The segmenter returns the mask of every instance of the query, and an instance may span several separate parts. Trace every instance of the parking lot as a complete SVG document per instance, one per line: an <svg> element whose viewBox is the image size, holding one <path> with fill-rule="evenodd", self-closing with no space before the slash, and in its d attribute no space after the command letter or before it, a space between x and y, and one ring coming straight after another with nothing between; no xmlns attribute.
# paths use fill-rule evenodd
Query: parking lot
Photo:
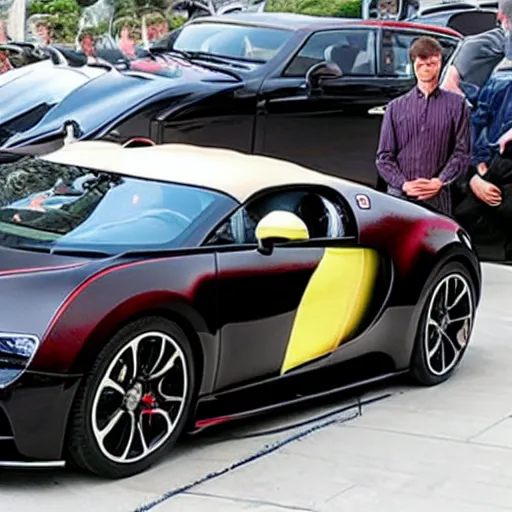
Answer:
<svg viewBox="0 0 512 512"><path fill-rule="evenodd" d="M365 391L360 400L378 399L367 405L357 405L357 397L345 396L243 423L220 427L183 440L171 457L145 474L122 481L103 481L63 471L31 472L4 471L0 474L1 512L17 512L31 510L58 512L62 511L129 512L152 510L157 512L230 511L284 512L288 511L349 512L384 511L489 512L512 509L512 335L512 269L484 264L484 292L471 345L460 369L451 380L435 388L420 389L399 381Z"/></svg>

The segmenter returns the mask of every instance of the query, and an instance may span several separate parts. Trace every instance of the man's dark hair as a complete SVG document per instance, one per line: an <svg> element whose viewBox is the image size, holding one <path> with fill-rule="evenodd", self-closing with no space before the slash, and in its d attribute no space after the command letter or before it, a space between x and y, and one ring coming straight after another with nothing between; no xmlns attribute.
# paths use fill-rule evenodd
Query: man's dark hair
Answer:
<svg viewBox="0 0 512 512"><path fill-rule="evenodd" d="M426 36L422 36L415 40L411 46L409 52L410 59L414 62L418 57L424 59L429 58L436 55L442 55L442 47L439 42L435 39L431 37Z"/></svg>

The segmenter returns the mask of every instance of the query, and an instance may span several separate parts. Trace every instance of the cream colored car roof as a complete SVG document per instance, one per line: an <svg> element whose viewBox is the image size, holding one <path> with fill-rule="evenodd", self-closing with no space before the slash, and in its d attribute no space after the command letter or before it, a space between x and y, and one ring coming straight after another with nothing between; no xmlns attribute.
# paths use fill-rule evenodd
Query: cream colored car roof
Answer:
<svg viewBox="0 0 512 512"><path fill-rule="evenodd" d="M202 147L185 144L167 144L137 148L124 148L117 143L98 141L79 141L67 145L60 149L41 158L47 161L115 173L135 177L210 188L228 194L242 202L254 193L266 188L291 184L312 184L327 185L337 178L308 169L295 164L267 157L246 154L232 150Z"/></svg>

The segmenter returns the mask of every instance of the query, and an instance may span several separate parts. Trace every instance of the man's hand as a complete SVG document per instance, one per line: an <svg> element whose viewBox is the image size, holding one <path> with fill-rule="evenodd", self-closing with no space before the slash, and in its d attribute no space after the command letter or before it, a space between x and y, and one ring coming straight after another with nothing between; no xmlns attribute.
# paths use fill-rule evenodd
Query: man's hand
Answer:
<svg viewBox="0 0 512 512"><path fill-rule="evenodd" d="M469 185L476 197L487 204L491 206L497 206L501 204L502 200L501 190L496 186L477 175L475 175L470 181Z"/></svg>
<svg viewBox="0 0 512 512"><path fill-rule="evenodd" d="M436 178L428 179L420 178L415 180L409 181L404 183L403 187L403 191L409 196L417 198L419 200L426 200L430 199L434 197L438 194L442 187L443 183L440 179Z"/></svg>
<svg viewBox="0 0 512 512"><path fill-rule="evenodd" d="M503 154L505 150L506 145L510 142L512 141L512 128L511 128L501 136L498 140L499 145L500 149L500 153Z"/></svg>
<svg viewBox="0 0 512 512"><path fill-rule="evenodd" d="M477 170L481 177L487 173L488 169L486 163L479 163L477 166Z"/></svg>

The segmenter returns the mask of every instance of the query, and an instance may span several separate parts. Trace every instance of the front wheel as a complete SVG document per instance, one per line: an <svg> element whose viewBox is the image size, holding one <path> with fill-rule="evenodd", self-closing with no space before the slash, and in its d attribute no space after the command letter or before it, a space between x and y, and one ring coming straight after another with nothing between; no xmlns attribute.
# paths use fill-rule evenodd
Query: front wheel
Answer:
<svg viewBox="0 0 512 512"><path fill-rule="evenodd" d="M448 379L458 366L466 350L472 332L475 314L475 299L476 295L473 282L468 271L461 263L451 262L440 270L433 282L427 289L427 296L420 319L411 361L411 374L418 383L428 386L436 385Z"/></svg>
<svg viewBox="0 0 512 512"><path fill-rule="evenodd" d="M71 417L68 444L68 453L71 464L108 478L122 478L136 474L146 469L172 447L183 429L190 411L195 379L192 352L182 329L175 323L162 318L154 317L136 321L127 325L116 334L100 353L77 394Z"/></svg>

